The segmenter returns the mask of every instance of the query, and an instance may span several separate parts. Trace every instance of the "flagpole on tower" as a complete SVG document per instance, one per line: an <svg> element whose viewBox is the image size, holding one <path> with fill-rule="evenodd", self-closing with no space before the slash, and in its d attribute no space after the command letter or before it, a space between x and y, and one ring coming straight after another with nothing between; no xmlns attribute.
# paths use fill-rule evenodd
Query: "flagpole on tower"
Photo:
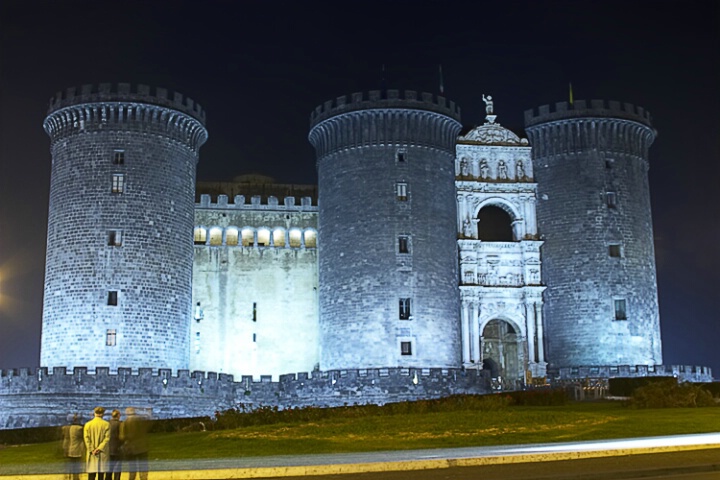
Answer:
<svg viewBox="0 0 720 480"><path fill-rule="evenodd" d="M442 95L444 95L444 85L442 68L441 64L438 65L439 69L439 93Z"/></svg>
<svg viewBox="0 0 720 480"><path fill-rule="evenodd" d="M572 107L574 103L573 91L572 84L570 81L569 86L569 103Z"/></svg>

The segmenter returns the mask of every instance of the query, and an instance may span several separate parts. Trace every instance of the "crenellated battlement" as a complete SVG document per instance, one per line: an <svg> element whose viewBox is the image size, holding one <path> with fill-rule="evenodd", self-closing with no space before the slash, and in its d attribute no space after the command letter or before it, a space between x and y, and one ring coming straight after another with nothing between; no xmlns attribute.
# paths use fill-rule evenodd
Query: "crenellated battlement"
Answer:
<svg viewBox="0 0 720 480"><path fill-rule="evenodd" d="M612 156L627 155L642 159L647 162L649 148L656 136L656 132L652 126L649 113L642 108L629 103L621 103L616 101L592 100L589 105L583 100L579 100L570 105L566 102L557 102L553 111L549 105L539 107L537 116L534 110L526 110L525 115L525 123L526 131L536 157L550 157L560 155L568 155L587 150L596 150Z"/></svg>
<svg viewBox="0 0 720 480"><path fill-rule="evenodd" d="M481 394L490 392L490 380L487 372L476 370L401 367L303 372L282 375L275 382L269 374L257 378L243 375L238 379L223 373L178 370L174 376L169 369L140 368L135 371L129 368L119 368L112 374L107 367L96 367L93 374L85 367L75 367L71 373L63 367L54 367L51 374L48 368L7 370L0 371L0 429L58 425L64 424L67 413L89 414L95 406L101 405L107 408L140 407L152 412L153 418L172 418L212 416L215 412L237 407L252 408L271 406L286 408L305 406L327 407L354 404L377 404L435 398L456 394Z"/></svg>
<svg viewBox="0 0 720 480"><path fill-rule="evenodd" d="M200 202L196 204L196 208L209 209L228 209L251 210L287 211L302 212L317 212L317 201L313 206L313 198L308 196L299 197L289 196L284 197L282 203L280 203L278 197L270 195L266 197L258 195L249 196L241 195L235 195L231 204L227 195L221 194L217 195L213 202L213 196L203 193L200 197Z"/></svg>
<svg viewBox="0 0 720 480"><path fill-rule="evenodd" d="M589 117L594 118L620 118L640 122L652 128L650 113L639 106L629 103L622 103L618 101L609 101L594 99L589 103L585 100L576 100L571 104L565 101L555 103L553 109L551 105L544 105L539 107L536 114L535 109L526 110L524 115L526 127L549 122L568 119Z"/></svg>
<svg viewBox="0 0 720 480"><path fill-rule="evenodd" d="M119 130L158 134L188 145L196 153L207 139L208 134L204 126L205 118L204 110L191 99L176 93L170 98L166 89L159 88L155 89L155 94L151 96L149 87L139 84L136 92L131 92L130 85L120 83L113 89L111 84L101 84L96 88L92 85L84 85L78 94L74 88L67 90L64 95L61 91L51 102L48 115L42 125L53 141L76 133Z"/></svg>
<svg viewBox="0 0 720 480"><path fill-rule="evenodd" d="M315 108L310 117L310 124L311 128L326 119L333 116L354 111L382 108L393 108L426 110L450 116L460 122L460 109L453 101L449 101L444 97L430 93L422 92L418 96L418 92L411 90L400 91L391 89L386 91L374 90L367 92L357 92L350 95L344 95L325 102Z"/></svg>
<svg viewBox="0 0 720 480"><path fill-rule="evenodd" d="M598 378L664 376L676 377L681 382L713 382L712 369L706 366L688 365L630 365L606 366L585 366L552 368L548 369L548 373L557 380Z"/></svg>
<svg viewBox="0 0 720 480"><path fill-rule="evenodd" d="M134 393L153 394L176 391L180 389L199 389L234 393L237 388L243 392L269 385L285 389L290 385L310 380L331 387L339 384L360 386L364 384L373 385L381 379L387 379L388 384L398 387L404 382L396 379L410 380L415 385L420 385L423 378L430 384L435 384L440 380L456 383L459 378L468 378L474 382L483 376L480 371L474 370L435 368L416 368L398 367L334 370L292 373L281 375L274 381L270 375L258 376L242 375L237 379L231 374L211 372L149 368L119 368L113 373L108 367L95 367L93 372L87 367L75 367L69 372L66 367L40 368L0 369L0 398L5 395L40 392L53 392L64 393L81 392L85 394L96 392Z"/></svg>
<svg viewBox="0 0 720 480"><path fill-rule="evenodd" d="M89 103L119 102L152 104L177 110L192 116L204 125L205 121L205 113L200 105L196 103L192 99L177 92L170 93L167 89L158 87L152 88L144 84L133 85L126 83L83 84L80 88L71 87L57 93L49 102L48 115L60 109L74 105Z"/></svg>

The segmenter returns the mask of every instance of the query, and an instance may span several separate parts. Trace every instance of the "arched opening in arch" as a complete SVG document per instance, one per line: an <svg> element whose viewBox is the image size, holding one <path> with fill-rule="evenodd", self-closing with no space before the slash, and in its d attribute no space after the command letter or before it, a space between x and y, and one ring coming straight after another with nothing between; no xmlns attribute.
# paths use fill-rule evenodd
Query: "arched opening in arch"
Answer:
<svg viewBox="0 0 720 480"><path fill-rule="evenodd" d="M274 246L279 247L285 247L286 243L285 232L285 230L281 228L276 228L273 232L273 242Z"/></svg>
<svg viewBox="0 0 720 480"><path fill-rule="evenodd" d="M317 248L317 235L315 231L311 230L305 230L304 234L305 240L305 244L306 248Z"/></svg>
<svg viewBox="0 0 720 480"><path fill-rule="evenodd" d="M269 246L270 244L270 236L271 234L269 229L265 228L262 228L257 231L257 245L260 246Z"/></svg>
<svg viewBox="0 0 720 480"><path fill-rule="evenodd" d="M205 229L201 227L195 227L194 232L194 244L197 245L204 245L206 242L207 238L207 234Z"/></svg>
<svg viewBox="0 0 720 480"><path fill-rule="evenodd" d="M231 246L237 246L239 242L239 233L237 228L231 228L233 227L226 229L226 245Z"/></svg>
<svg viewBox="0 0 720 480"><path fill-rule="evenodd" d="M521 357L523 350L515 328L509 322L499 319L493 319L486 324L483 330L481 340L482 364L484 369L489 368L492 378L497 380L498 384L505 389L514 389L520 387L524 378L524 369Z"/></svg>
<svg viewBox="0 0 720 480"><path fill-rule="evenodd" d="M302 234L301 230L297 229L291 229L289 233L289 237L290 247L294 248L298 248L301 247L302 239Z"/></svg>
<svg viewBox="0 0 720 480"><path fill-rule="evenodd" d="M482 208L478 214L478 239L488 242L509 242L514 241L513 228L512 224L513 220L510 214L505 210L497 206L490 205Z"/></svg>
<svg viewBox="0 0 720 480"><path fill-rule="evenodd" d="M242 230L241 235L241 240L242 246L247 247L252 247L254 244L254 232L252 229L246 228Z"/></svg>
<svg viewBox="0 0 720 480"><path fill-rule="evenodd" d="M210 229L210 245L216 246L221 245L222 245L222 236L223 230L218 227L214 227Z"/></svg>

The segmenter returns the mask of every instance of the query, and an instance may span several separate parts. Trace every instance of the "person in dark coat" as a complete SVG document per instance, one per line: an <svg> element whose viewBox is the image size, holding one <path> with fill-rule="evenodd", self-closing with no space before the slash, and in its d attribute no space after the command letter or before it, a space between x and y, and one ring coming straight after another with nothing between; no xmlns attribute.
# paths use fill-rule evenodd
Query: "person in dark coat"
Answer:
<svg viewBox="0 0 720 480"><path fill-rule="evenodd" d="M148 476L148 458L149 444L147 436L149 428L149 422L148 418L137 414L134 408L130 407L126 409L126 419L121 425L121 433L120 438L123 443L123 448L125 463L125 467L129 473L129 480L135 480L138 473L140 480L147 480Z"/></svg>
<svg viewBox="0 0 720 480"><path fill-rule="evenodd" d="M83 429L80 418L77 414L68 416L70 424L62 427L63 439L63 452L67 462L67 467L66 472L70 480L80 480L80 475L83 471L83 459L85 452L85 448L83 434Z"/></svg>
<svg viewBox="0 0 720 480"><path fill-rule="evenodd" d="M109 469L110 475L106 476L106 480L120 480L122 468L121 449L122 443L120 439L120 435L121 423L120 418L121 414L119 410L116 409L111 412L111 419L109 420L110 428L110 438L109 447L110 465Z"/></svg>

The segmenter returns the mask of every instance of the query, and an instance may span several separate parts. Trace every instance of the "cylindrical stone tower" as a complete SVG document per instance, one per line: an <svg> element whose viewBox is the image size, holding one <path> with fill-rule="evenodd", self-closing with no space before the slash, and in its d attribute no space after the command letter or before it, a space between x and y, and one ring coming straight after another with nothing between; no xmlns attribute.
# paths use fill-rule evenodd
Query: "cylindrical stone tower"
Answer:
<svg viewBox="0 0 720 480"><path fill-rule="evenodd" d="M630 104L612 101L592 100L589 106L583 101L557 103L553 111L547 106L540 107L538 114L531 110L525 112L526 130L533 149L533 159L539 199L537 208L539 231L545 242L542 249L543 271L547 288L545 295L545 337L548 342L548 361L555 367L618 365L650 365L662 363L661 342L648 172L648 150L656 135L647 112Z"/></svg>
<svg viewBox="0 0 720 480"><path fill-rule="evenodd" d="M78 91L72 88L52 99L44 127L51 139L52 166L41 351L41 366L133 367L146 367L180 369L188 368L192 286L194 191L198 150L207 139L202 108L190 99L176 93L169 98L167 90L139 85L133 90L129 84L84 86Z"/></svg>
<svg viewBox="0 0 720 480"><path fill-rule="evenodd" d="M385 94L378 91L338 98L318 107L312 114L309 138L316 150L319 186L319 284L321 368L325 370L370 367L420 366L427 367L460 367L460 335L455 184L454 179L454 143L460 130L459 111L453 102L424 93L418 98L416 92L389 90Z"/></svg>

